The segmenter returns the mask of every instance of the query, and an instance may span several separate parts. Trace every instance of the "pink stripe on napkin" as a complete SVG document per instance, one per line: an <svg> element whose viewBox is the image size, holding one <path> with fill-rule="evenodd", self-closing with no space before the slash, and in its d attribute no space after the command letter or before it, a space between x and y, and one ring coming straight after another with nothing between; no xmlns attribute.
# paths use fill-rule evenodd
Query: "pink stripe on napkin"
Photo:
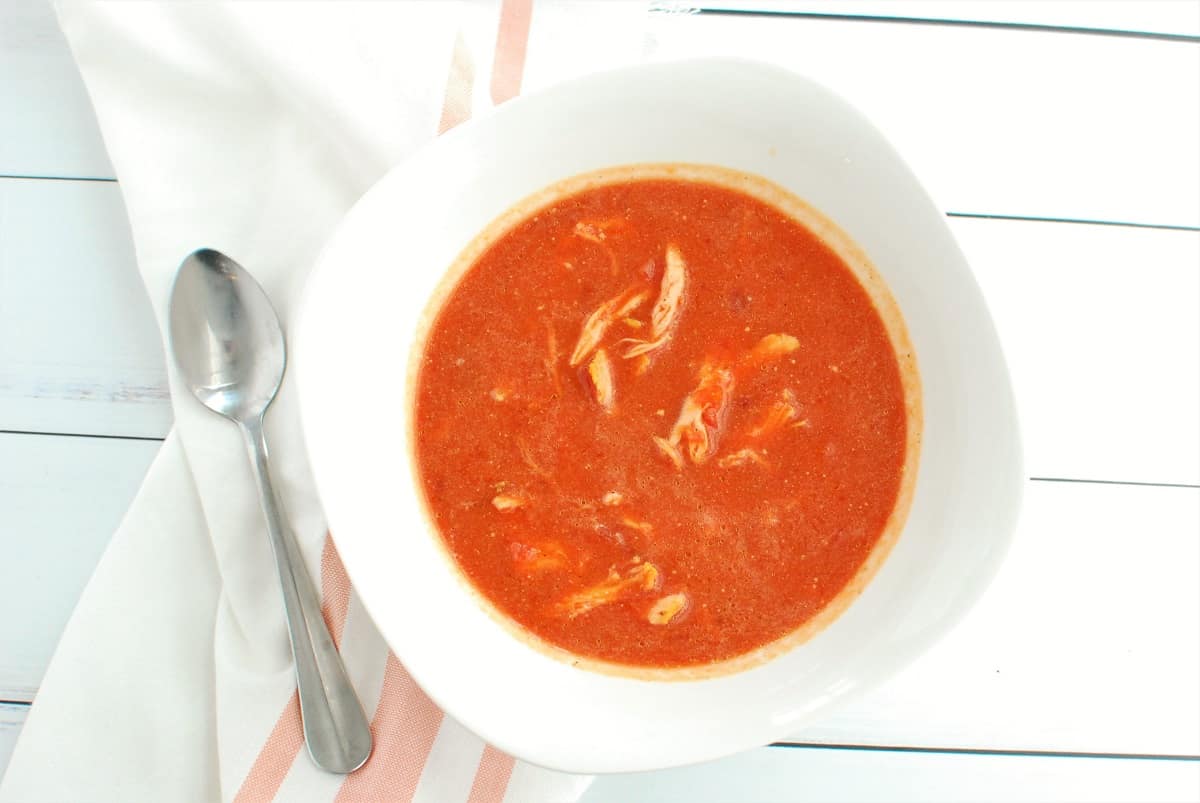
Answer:
<svg viewBox="0 0 1200 803"><path fill-rule="evenodd" d="M235 803L265 803L272 800L289 771L303 743L303 730L298 694L293 694L286 705L234 799ZM331 538L327 532L322 552L321 567L322 613L335 644L340 643L349 604L350 582Z"/></svg>
<svg viewBox="0 0 1200 803"><path fill-rule="evenodd" d="M335 645L340 646L348 611L351 587L349 578L331 537L327 532L322 551L321 569L322 609L325 620Z"/></svg>
<svg viewBox="0 0 1200 803"><path fill-rule="evenodd" d="M234 803L268 803L273 800L279 788L290 769L303 742L303 735L298 693L293 693L268 738L234 798Z"/></svg>
<svg viewBox="0 0 1200 803"><path fill-rule="evenodd" d="M467 803L502 803L515 763L514 758L487 744L481 757L479 765Z"/></svg>
<svg viewBox="0 0 1200 803"><path fill-rule="evenodd" d="M532 0L502 0L499 27L492 72L491 93L493 102L497 105L519 95L524 70L526 51L532 14Z"/></svg>
<svg viewBox="0 0 1200 803"><path fill-rule="evenodd" d="M406 803L412 799L444 715L421 690L393 655L388 654L382 693L372 724L375 746L371 757L365 766L347 777L334 803L375 803L380 800Z"/></svg>
<svg viewBox="0 0 1200 803"><path fill-rule="evenodd" d="M438 128L439 135L470 118L471 110L471 98L474 86L474 65L465 41L460 31L456 38L449 75L445 89L442 113Z"/></svg>

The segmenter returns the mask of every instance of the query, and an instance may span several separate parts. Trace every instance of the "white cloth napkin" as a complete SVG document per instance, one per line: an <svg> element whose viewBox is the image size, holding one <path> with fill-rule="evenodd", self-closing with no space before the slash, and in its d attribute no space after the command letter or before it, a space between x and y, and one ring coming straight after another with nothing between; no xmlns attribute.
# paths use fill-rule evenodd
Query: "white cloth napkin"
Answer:
<svg viewBox="0 0 1200 803"><path fill-rule="evenodd" d="M363 769L345 778L317 771L304 751L278 584L248 465L235 427L198 405L170 367L175 426L80 601L43 682L0 790L6 803L46 801L418 801L488 803L576 800L589 780L537 769L490 748L434 707L391 655L349 586L318 506L299 432L294 389L287 379L266 420L274 473L353 682L373 723L376 751ZM139 267L163 331L171 280L182 257L199 246L218 248L244 264L268 291L287 328L315 255L347 209L385 171L431 137L527 87L635 59L641 54L645 7L640 4L536 4L529 0L495 3L62 3L57 13L89 90L128 208Z"/></svg>

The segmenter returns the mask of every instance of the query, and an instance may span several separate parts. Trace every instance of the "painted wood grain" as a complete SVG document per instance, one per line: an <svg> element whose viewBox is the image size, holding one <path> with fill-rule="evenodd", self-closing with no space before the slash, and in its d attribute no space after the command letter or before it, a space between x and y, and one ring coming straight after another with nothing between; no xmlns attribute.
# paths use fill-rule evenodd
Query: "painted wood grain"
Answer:
<svg viewBox="0 0 1200 803"><path fill-rule="evenodd" d="M0 703L0 777L2 777L7 766L21 729L28 714L29 706L21 704Z"/></svg>
<svg viewBox="0 0 1200 803"><path fill-rule="evenodd" d="M158 331L136 264L119 187L111 183L22 180L0 180L0 430L12 430L162 437L172 421L166 385L165 362Z"/></svg>

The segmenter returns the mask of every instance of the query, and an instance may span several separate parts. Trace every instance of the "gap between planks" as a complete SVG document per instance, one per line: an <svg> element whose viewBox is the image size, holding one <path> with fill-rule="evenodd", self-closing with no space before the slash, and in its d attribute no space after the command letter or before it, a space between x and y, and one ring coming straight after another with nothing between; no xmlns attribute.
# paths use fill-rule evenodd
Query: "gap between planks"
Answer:
<svg viewBox="0 0 1200 803"><path fill-rule="evenodd" d="M1200 36L1175 33L1140 31L1120 29L1002 21L973 20L857 14L717 7L677 7L673 4L667 3L651 8L652 12L671 14L676 13L716 16L762 17L804 19L825 21L917 25L1008 30L1012 31L1083 35L1141 39L1170 42L1200 43Z"/></svg>
<svg viewBox="0 0 1200 803"><path fill-rule="evenodd" d="M1116 753L1073 751L988 749L980 748L927 747L893 745L877 745L795 742L782 741L766 745L773 748L802 750L806 749L869 752L893 752L931 754L997 756L1059 758L1087 758L1200 762L1200 755L1139 753Z"/></svg>
<svg viewBox="0 0 1200 803"><path fill-rule="evenodd" d="M0 429L0 435L15 435L57 437L70 437L117 440L162 442L166 437L110 434L99 434L67 432L24 430L8 429Z"/></svg>

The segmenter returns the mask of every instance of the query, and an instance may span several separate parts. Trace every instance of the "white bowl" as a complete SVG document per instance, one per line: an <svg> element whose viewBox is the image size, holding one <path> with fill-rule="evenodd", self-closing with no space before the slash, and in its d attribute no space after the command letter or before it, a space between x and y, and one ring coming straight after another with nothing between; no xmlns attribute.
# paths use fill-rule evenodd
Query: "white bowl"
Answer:
<svg viewBox="0 0 1200 803"><path fill-rule="evenodd" d="M506 104L493 114L450 132L389 173L351 210L314 269L298 333L296 352L304 431L318 486L337 545L355 587L392 649L423 689L450 715L505 752L546 767L575 772L614 772L669 767L721 756L788 736L843 701L895 673L958 622L997 570L1017 518L1022 482L1019 437L1010 383L995 331L978 287L938 208L882 135L851 106L822 87L779 68L738 61L697 61L636 67L581 79ZM907 323L921 373L925 422L918 478L907 525L875 578L838 619L800 646L764 664L736 674L694 681L640 680L581 670L529 646L496 622L465 587L421 512L410 455L405 371L423 309L446 269L479 231L516 202L555 181L600 167L647 162L709 163L761 175L817 207L857 242L889 285Z"/></svg>

